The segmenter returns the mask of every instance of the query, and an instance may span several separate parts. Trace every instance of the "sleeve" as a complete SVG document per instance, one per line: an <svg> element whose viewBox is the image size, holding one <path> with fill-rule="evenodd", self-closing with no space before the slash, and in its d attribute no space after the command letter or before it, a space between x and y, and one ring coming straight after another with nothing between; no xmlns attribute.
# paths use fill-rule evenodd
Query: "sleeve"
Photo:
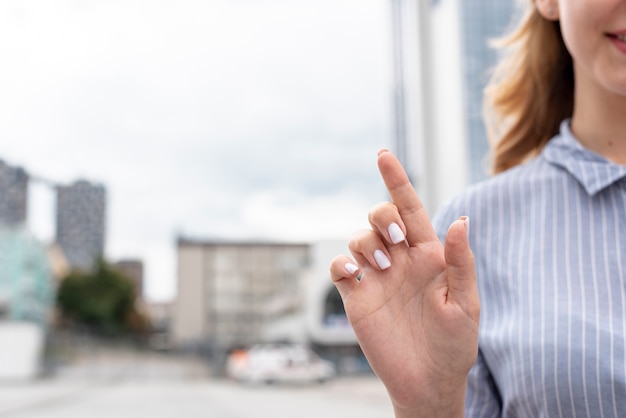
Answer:
<svg viewBox="0 0 626 418"><path fill-rule="evenodd" d="M468 376L468 382L465 403L465 412L467 418L478 418L501 417L501 398L499 392L483 356L482 352L479 348L479 353L477 359Z"/></svg>

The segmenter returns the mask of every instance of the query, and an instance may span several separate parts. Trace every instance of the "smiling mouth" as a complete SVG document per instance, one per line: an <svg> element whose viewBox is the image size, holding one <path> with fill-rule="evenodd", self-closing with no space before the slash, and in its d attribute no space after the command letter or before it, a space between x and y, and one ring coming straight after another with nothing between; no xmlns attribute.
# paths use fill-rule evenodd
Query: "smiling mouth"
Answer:
<svg viewBox="0 0 626 418"><path fill-rule="evenodd" d="M610 34L606 34L610 37L613 38L622 42L626 42L626 34L614 34L608 33Z"/></svg>

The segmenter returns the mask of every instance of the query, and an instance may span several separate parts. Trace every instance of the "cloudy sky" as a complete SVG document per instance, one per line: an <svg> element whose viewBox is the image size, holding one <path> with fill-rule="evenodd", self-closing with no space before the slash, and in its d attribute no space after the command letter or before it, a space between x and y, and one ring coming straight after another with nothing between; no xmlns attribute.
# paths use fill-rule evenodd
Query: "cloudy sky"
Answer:
<svg viewBox="0 0 626 418"><path fill-rule="evenodd" d="M108 191L107 258L139 258L145 261L146 296L157 301L175 296L175 239L178 234L197 238L245 240L256 239L305 242L331 238L348 238L351 232L366 225L367 208L385 197L375 166L376 151L391 144L391 42L389 0L7 0L0 3L0 159L57 182L72 182L80 178L104 184ZM50 241L54 232L53 196L44 187L31 187L30 226L42 240Z"/></svg>

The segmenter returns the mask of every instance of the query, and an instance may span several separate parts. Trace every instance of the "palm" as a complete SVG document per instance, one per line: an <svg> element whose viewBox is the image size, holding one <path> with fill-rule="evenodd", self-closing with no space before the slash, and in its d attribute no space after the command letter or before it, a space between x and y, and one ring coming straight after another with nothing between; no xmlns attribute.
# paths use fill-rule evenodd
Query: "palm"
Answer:
<svg viewBox="0 0 626 418"><path fill-rule="evenodd" d="M395 269L382 271L369 267L364 269L360 286L345 302L345 308L356 335L372 367L384 382L398 381L397 387L392 383L389 389L399 397L409 396L416 391L407 381L418 387L430 378L431 373L456 375L467 372L475 357L478 321L460 306L447 300L448 289L445 264L442 269L443 249L437 241L422 248L405 247L391 250ZM438 260L432 263L424 263L438 253Z"/></svg>

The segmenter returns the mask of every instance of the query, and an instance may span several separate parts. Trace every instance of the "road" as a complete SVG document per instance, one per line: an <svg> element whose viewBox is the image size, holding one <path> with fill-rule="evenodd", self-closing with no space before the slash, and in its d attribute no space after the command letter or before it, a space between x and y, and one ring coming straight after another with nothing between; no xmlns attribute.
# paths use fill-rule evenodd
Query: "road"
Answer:
<svg viewBox="0 0 626 418"><path fill-rule="evenodd" d="M92 362L63 370L54 377L27 382L0 382L0 418L172 418L248 418L252 417L269 418L331 418L335 417L382 418L393 416L383 385L372 375L357 377L339 378L324 384L299 385L245 386L228 380L212 378L192 363L179 364L174 361L136 360L129 358L125 360Z"/></svg>
<svg viewBox="0 0 626 418"><path fill-rule="evenodd" d="M230 418L270 417L275 418L343 417L380 418L392 416L391 409L383 388L373 377L341 378L323 385L283 386L279 385L247 387L225 380L169 381L114 380L108 381L69 381L47 380L26 384L0 385L0 417L23 418L95 418L106 417L127 418L133 417L168 418L172 417L189 418L201 417Z"/></svg>

